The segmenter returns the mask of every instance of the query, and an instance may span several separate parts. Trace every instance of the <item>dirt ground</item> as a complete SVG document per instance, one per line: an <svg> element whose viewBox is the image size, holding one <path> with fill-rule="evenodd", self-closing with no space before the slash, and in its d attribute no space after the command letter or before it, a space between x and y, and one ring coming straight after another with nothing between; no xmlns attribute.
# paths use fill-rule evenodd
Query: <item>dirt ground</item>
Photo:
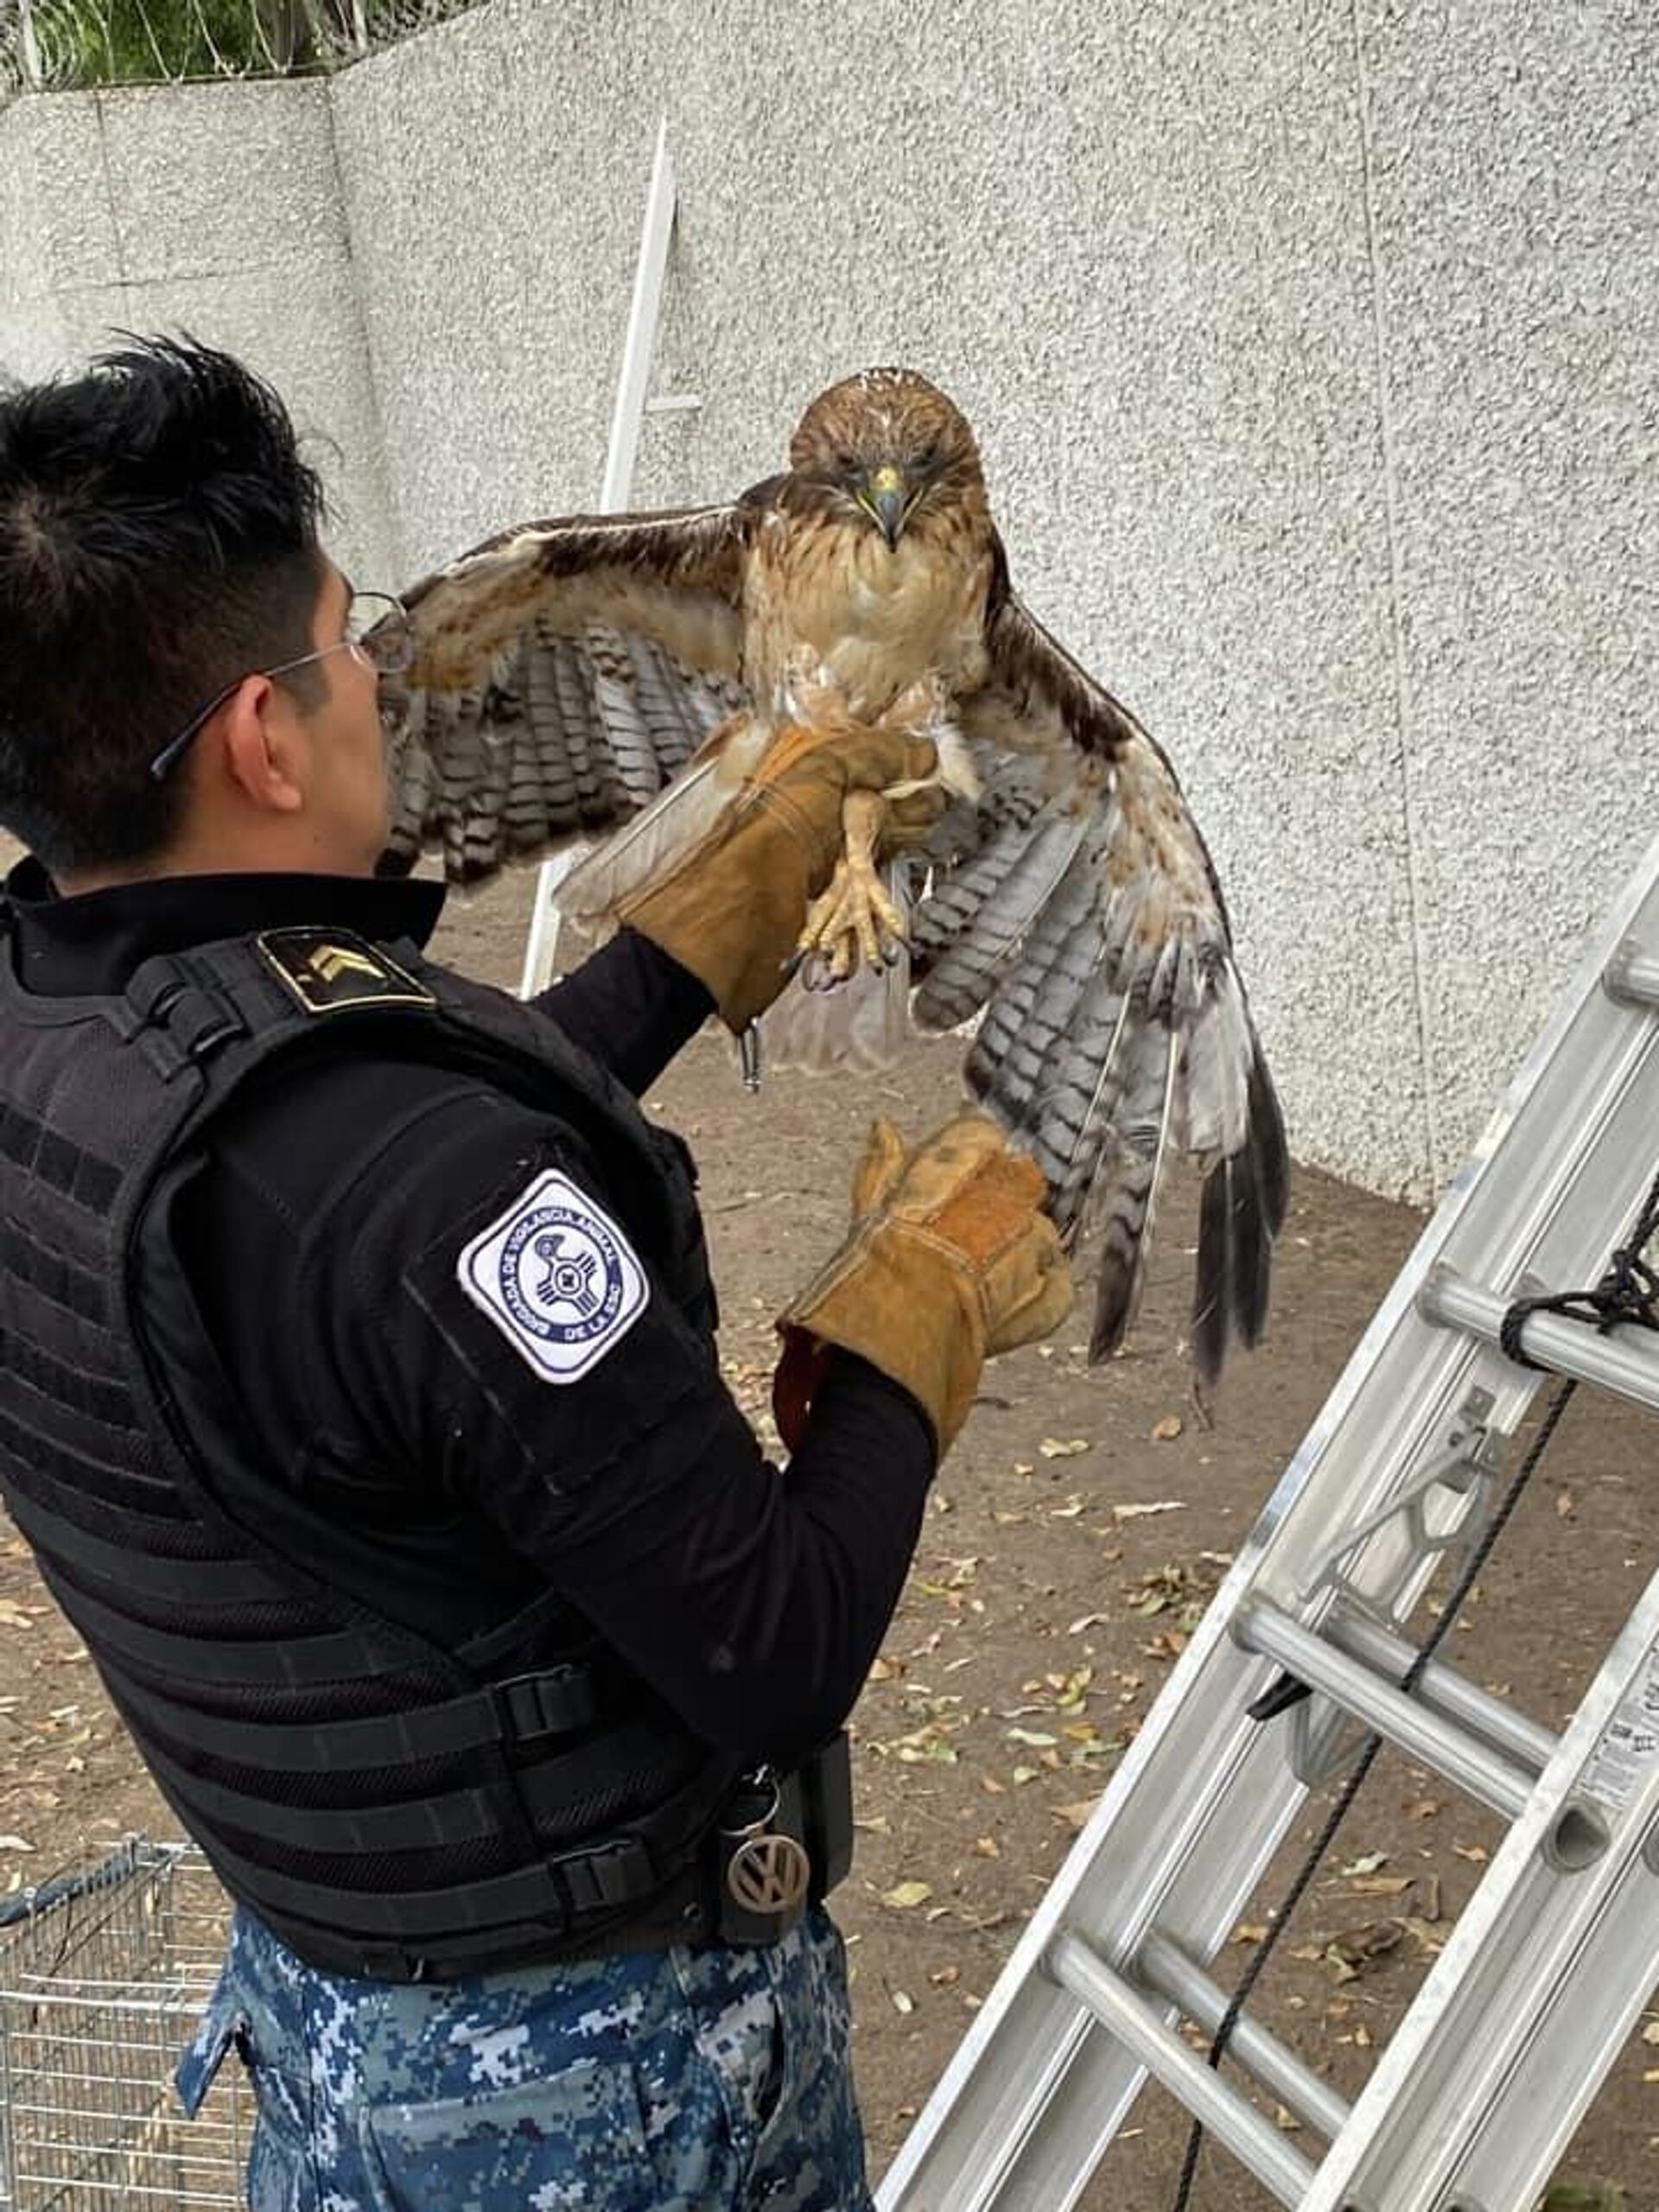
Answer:
<svg viewBox="0 0 1659 2212"><path fill-rule="evenodd" d="M1166 1200L1152 1292L1132 1348L1103 1371L1084 1370L1080 1325L991 1369L966 1433L937 1483L909 1586L855 1715L859 1853L838 1908L852 1948L858 2070L874 2172L892 2156L1166 1677L1197 1612L1330 1389L1421 1228L1419 1216L1302 1171L1281 1249L1268 1344L1229 1367L1207 1428L1191 1402L1181 1335L1196 1208L1186 1187ZM700 1039L648 1099L695 1144L724 1309L722 1363L745 1408L762 1417L774 1311L836 1240L855 1147L877 1107L918 1135L955 1103L957 1053L948 1043L917 1046L888 1080L777 1078L747 1098L721 1044ZM1351 2096L1479 1875L1496 1823L1398 1760L1378 1766L1267 1979L1256 2012ZM1636 1416L1581 1395L1457 1632L1459 1664L1547 1724L1564 1719L1655 1563L1651 1446ZM23 1548L0 1521L0 1895L133 1828L174 1832L109 1712L84 1653L43 1595ZM1616 2177L1634 2212L1659 2205L1659 2011L1650 2011L1590 2112L1567 2162L1575 2175ZM1154 2092L1143 2097L1085 2201L1154 2212L1171 2201L1185 2124ZM521 878L448 915L435 950L469 973L516 984L529 887ZM1271 2201L1212 2149L1193 2196L1194 2212L1248 2212ZM1249 1917L1264 1920L1295 1859L1294 1840Z"/></svg>

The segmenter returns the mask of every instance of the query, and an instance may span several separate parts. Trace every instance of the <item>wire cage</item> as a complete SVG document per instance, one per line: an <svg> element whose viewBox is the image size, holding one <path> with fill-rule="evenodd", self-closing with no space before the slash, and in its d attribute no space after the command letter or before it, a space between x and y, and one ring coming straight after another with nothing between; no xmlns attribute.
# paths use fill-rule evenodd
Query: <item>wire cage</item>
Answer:
<svg viewBox="0 0 1659 2212"><path fill-rule="evenodd" d="M241 2207L252 2109L240 2066L226 2066L194 2121L186 2120L172 2088L172 2071L218 1974L231 1906L195 1847L132 1836L105 1859L73 1867L21 1897L0 1902L0 2212L162 2212L162 2208Z"/></svg>

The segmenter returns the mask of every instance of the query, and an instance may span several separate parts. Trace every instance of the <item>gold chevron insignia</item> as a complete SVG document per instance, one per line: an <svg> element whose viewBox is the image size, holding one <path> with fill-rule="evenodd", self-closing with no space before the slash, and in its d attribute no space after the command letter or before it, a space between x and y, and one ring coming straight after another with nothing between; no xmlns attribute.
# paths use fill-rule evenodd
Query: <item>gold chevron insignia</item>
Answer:
<svg viewBox="0 0 1659 2212"><path fill-rule="evenodd" d="M382 969L372 957L329 944L318 948L308 956L305 963L324 983L334 984L344 972L351 971L382 978Z"/></svg>
<svg viewBox="0 0 1659 2212"><path fill-rule="evenodd" d="M430 1007L435 1003L432 992L376 947L348 932L308 927L268 931L256 938L257 948L269 968L307 1014L319 1014L352 1008L389 1005Z"/></svg>

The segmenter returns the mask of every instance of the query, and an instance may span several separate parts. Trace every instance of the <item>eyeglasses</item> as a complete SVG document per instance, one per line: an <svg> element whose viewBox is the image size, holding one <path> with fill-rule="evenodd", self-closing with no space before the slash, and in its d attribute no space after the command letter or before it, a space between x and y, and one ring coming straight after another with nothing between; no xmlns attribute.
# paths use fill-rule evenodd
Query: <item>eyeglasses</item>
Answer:
<svg viewBox="0 0 1659 2212"><path fill-rule="evenodd" d="M251 675L274 680L342 650L350 652L365 667L380 675L400 673L412 665L415 642L406 608L396 596L372 592L354 593L347 613L346 634L334 643L269 668L245 671L219 690L149 763L149 774L158 782L164 779L210 718Z"/></svg>

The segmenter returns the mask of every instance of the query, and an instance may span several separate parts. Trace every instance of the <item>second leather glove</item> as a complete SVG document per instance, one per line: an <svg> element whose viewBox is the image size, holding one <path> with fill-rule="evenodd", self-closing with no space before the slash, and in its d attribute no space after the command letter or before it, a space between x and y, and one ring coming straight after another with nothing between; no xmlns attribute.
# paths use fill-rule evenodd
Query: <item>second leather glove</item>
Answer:
<svg viewBox="0 0 1659 2212"><path fill-rule="evenodd" d="M1046 1190L1035 1163L1010 1149L1003 1132L985 1116L965 1113L908 1154L890 1122L876 1121L854 1183L854 1227L843 1248L779 1318L785 1346L774 1382L774 1407L780 1433L791 1449L798 1441L827 1345L855 1352L906 1389L927 1412L943 1457L965 1420L985 1357L1047 1335L1071 1309L1071 1290L1066 1255L1052 1222L1040 1211Z"/></svg>

